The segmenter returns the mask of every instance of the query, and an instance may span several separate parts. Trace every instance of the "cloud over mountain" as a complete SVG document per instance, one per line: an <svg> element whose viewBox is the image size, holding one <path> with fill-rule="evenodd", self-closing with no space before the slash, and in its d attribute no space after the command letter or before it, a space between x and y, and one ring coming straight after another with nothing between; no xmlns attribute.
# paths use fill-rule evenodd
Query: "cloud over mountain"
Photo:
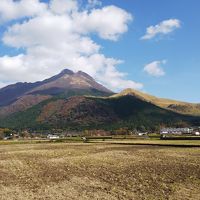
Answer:
<svg viewBox="0 0 200 200"><path fill-rule="evenodd" d="M9 0L7 5L4 0L0 7L0 22L12 21L3 35L2 41L6 46L20 50L20 54L13 56L5 55L0 58L0 77L2 82L27 81L34 81L39 79L43 79L54 74L67 67L72 70L76 71L80 70L84 71L92 76L100 82L112 89L122 89L127 87L142 88L142 84L126 79L126 73L118 71L117 66L123 62L118 59L106 57L102 52L102 47L94 41L92 36L95 35L104 40L117 41L124 32L128 31L128 24L134 17L124 10L113 5L109 6L89 9L90 7L85 8L79 7L77 0L52 0L48 3L43 3L37 0L23 0L17 1ZM28 8L27 3L33 6ZM97 2L90 1L91 4ZM20 21L16 19L21 19Z"/></svg>

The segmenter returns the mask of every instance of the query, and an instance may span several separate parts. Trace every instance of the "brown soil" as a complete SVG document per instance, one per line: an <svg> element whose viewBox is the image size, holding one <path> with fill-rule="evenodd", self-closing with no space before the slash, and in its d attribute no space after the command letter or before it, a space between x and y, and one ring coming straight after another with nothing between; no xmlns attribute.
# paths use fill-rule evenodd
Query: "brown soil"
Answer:
<svg viewBox="0 0 200 200"><path fill-rule="evenodd" d="M138 200L145 199L149 200L164 199L174 200L179 199L200 199L200 148L179 148L118 145L102 144L20 144L0 145L0 200L27 200L60 199L67 200L76 199L84 200L88 199L95 200L105 199L109 200L126 199L132 200L134 199Z"/></svg>

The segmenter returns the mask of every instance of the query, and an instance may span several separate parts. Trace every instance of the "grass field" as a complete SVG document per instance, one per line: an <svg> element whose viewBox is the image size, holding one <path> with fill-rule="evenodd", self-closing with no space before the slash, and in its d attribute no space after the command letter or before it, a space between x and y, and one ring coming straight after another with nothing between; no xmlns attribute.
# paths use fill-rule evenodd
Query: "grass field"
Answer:
<svg viewBox="0 0 200 200"><path fill-rule="evenodd" d="M143 199L152 200L162 199L177 200L187 199L196 200L200 199L200 148L189 148L137 145L110 144L104 143L23 143L1 142L0 149L0 200L31 200L56 199L71 200L76 199L84 200L88 199L95 200L99 199L110 200L121 200L125 199L132 200L134 199L139 200Z"/></svg>
<svg viewBox="0 0 200 200"><path fill-rule="evenodd" d="M108 140L102 140L92 139L88 141L91 143L97 143L116 144L133 145L139 145L156 146L163 146L180 147L199 147L200 149L200 140L153 140L155 139L151 140L137 140L127 139L119 140L121 139L115 140L116 139Z"/></svg>

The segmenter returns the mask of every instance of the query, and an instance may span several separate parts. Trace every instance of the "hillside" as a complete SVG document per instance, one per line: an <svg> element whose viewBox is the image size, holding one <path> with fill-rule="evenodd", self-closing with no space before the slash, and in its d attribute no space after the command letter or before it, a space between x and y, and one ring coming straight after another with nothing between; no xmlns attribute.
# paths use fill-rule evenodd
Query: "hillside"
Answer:
<svg viewBox="0 0 200 200"><path fill-rule="evenodd" d="M168 109L178 113L190 115L200 115L200 104L197 104L184 102L168 99L163 98L159 98L133 89L127 89L118 94L113 95L112 97L118 97L122 96L129 95L135 96L147 102L149 102L162 108Z"/></svg>
<svg viewBox="0 0 200 200"><path fill-rule="evenodd" d="M13 103L8 106L5 106L0 109L0 118L2 118L10 115L14 113L23 111L33 106L38 104L43 101L51 98L51 96L47 95L25 95L20 98Z"/></svg>
<svg viewBox="0 0 200 200"><path fill-rule="evenodd" d="M41 81L33 83L18 83L4 87L4 88L0 89L0 118L4 117L17 112L23 111L47 99L54 98L54 97L59 98L65 98L76 95L83 95L104 96L108 96L114 93L95 81L92 77L85 73L80 71L76 73L66 69L60 73L48 79Z"/></svg>
<svg viewBox="0 0 200 200"><path fill-rule="evenodd" d="M125 127L130 129L151 130L157 130L161 127L166 126L189 126L196 125L200 126L200 104L194 104L159 98L131 89L127 89L118 94L112 94L114 93L98 83L86 73L80 71L75 73L69 70L65 69L61 73L43 81L32 83L19 83L0 89L0 127L7 127L19 129L23 128L42 129L48 129L55 128L79 130L86 129L107 129L111 130Z"/></svg>
<svg viewBox="0 0 200 200"><path fill-rule="evenodd" d="M0 121L0 126L15 128L21 128L44 129L57 128L78 130L87 129L103 129L114 130L120 128L126 127L130 129L152 130L156 130L163 126L181 126L200 125L200 117L195 117L179 114L159 107L151 103L131 95L122 96L113 98L87 97L81 96L71 97L67 99L60 99L48 100L30 108L25 111L14 114Z"/></svg>

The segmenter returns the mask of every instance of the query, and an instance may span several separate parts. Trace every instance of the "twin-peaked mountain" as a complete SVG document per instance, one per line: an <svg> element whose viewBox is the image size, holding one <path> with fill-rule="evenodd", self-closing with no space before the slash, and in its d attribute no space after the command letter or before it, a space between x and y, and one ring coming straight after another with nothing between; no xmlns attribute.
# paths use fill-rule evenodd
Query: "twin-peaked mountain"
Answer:
<svg viewBox="0 0 200 200"><path fill-rule="evenodd" d="M34 83L17 83L0 89L0 117L9 115L16 112L25 110L45 100L50 99L53 97L60 97L58 96L67 97L77 95L91 95L95 96L97 95L104 96L108 96L114 93L112 92L97 82L91 77L87 74L81 71L75 73L65 68L61 73L43 81L39 81Z"/></svg>
<svg viewBox="0 0 200 200"><path fill-rule="evenodd" d="M80 71L76 73L66 69L59 74L43 81L32 83L19 83L7 86L7 87L0 89L0 126L4 127L17 128L48 129L52 128L73 129L115 129L125 127L132 129L144 128L153 130L161 126L177 126L200 125L200 104L193 104L158 98L135 90L128 89L116 95L111 91L95 81L92 77L85 73Z"/></svg>

